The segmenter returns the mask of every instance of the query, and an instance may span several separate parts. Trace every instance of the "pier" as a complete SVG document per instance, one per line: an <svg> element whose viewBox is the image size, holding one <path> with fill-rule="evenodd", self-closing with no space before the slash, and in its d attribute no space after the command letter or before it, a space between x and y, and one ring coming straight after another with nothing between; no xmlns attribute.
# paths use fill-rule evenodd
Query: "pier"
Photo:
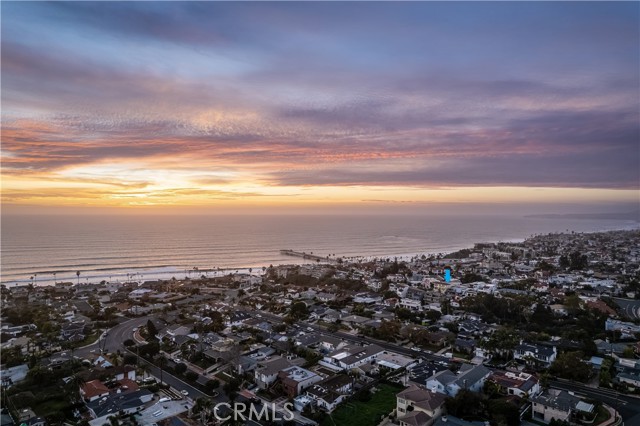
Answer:
<svg viewBox="0 0 640 426"><path fill-rule="evenodd" d="M288 250L282 249L284 250L280 250L280 254L290 256L299 257L320 262L328 262L335 263L337 259L333 259L327 256L325 257L315 255L304 252L300 252L292 250Z"/></svg>

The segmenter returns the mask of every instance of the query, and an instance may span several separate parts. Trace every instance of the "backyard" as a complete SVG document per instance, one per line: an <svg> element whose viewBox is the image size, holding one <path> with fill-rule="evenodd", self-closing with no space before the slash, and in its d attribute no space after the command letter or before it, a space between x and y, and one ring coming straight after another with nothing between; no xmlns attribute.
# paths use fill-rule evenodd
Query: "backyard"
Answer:
<svg viewBox="0 0 640 426"><path fill-rule="evenodd" d="M354 400L344 403L322 422L322 426L329 426L349 424L351 426L374 426L379 424L382 417L390 413L396 407L396 394L402 390L402 387L386 384L380 384L372 395L370 400L365 402L357 400Z"/></svg>

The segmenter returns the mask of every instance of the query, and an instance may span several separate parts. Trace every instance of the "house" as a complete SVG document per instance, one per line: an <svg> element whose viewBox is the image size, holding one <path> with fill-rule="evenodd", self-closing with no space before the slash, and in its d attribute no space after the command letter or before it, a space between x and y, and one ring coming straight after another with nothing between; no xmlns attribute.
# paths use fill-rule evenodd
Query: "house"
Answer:
<svg viewBox="0 0 640 426"><path fill-rule="evenodd" d="M240 311L235 311L228 315L225 321L225 326L240 326L244 324L244 321L248 320L252 317L249 313Z"/></svg>
<svg viewBox="0 0 640 426"><path fill-rule="evenodd" d="M278 373L282 370L292 366L290 360L280 357L276 357L270 360L260 361L257 366L254 372L254 376L256 383L260 388L265 389L275 382L278 377Z"/></svg>
<svg viewBox="0 0 640 426"><path fill-rule="evenodd" d="M331 376L313 385L306 390L306 395L313 399L318 407L330 412L334 410L339 404L351 394L353 387L353 379L345 374L336 374L338 375Z"/></svg>
<svg viewBox="0 0 640 426"><path fill-rule="evenodd" d="M533 362L536 363L540 363L545 366L548 366L555 361L557 354L556 346L551 347L534 344L524 343L521 341L520 345L516 346L514 350L514 359L521 360L527 363Z"/></svg>
<svg viewBox="0 0 640 426"><path fill-rule="evenodd" d="M422 302L420 300L416 300L411 298L402 298L399 303L401 307L410 310L414 311L418 311L421 310L422 306Z"/></svg>
<svg viewBox="0 0 640 426"><path fill-rule="evenodd" d="M357 315L350 315L343 318L342 317L341 323L347 325L348 325L353 328L356 327L364 325L366 322L370 321L370 318L365 317Z"/></svg>
<svg viewBox="0 0 640 426"><path fill-rule="evenodd" d="M123 393L116 393L87 403L87 407L94 418L104 418L105 422L109 424L108 417L110 416L135 413L144 409L144 405L153 399L153 393L146 389L139 389L141 390Z"/></svg>
<svg viewBox="0 0 640 426"><path fill-rule="evenodd" d="M326 302L332 301L336 299L336 294L332 293L325 292L321 292L316 295L316 296L319 301Z"/></svg>
<svg viewBox="0 0 640 426"><path fill-rule="evenodd" d="M80 394L85 401L90 402L95 401L101 398L109 395L109 389L99 380L93 380L83 384L80 388Z"/></svg>
<svg viewBox="0 0 640 426"><path fill-rule="evenodd" d="M309 387L309 386L322 380L320 376L314 372L297 366L294 366L278 371L278 378L282 384L283 389L285 393L289 398L293 398L301 393L305 389Z"/></svg>
<svg viewBox="0 0 640 426"><path fill-rule="evenodd" d="M397 401L396 410L399 422L401 426L429 426L433 424L434 420L443 414L446 396L439 393L429 391L424 388L414 384L410 386L396 395Z"/></svg>
<svg viewBox="0 0 640 426"><path fill-rule="evenodd" d="M19 365L0 370L0 382L3 388L7 388L13 385L22 381L26 378L29 368L27 364Z"/></svg>
<svg viewBox="0 0 640 426"><path fill-rule="evenodd" d="M346 343L339 339L335 337L327 335L321 335L319 341L321 350L329 352L334 351L346 346Z"/></svg>
<svg viewBox="0 0 640 426"><path fill-rule="evenodd" d="M454 373L449 370L445 370L437 373L427 380L426 385L427 389L454 397L461 389L467 389L476 392L481 391L486 380L490 375L492 371L481 365L477 365L473 366L468 364L463 364L457 374Z"/></svg>
<svg viewBox="0 0 640 426"><path fill-rule="evenodd" d="M63 325L60 332L60 336L62 340L71 341L71 342L80 341L85 338L85 330L86 324L82 321L76 321Z"/></svg>
<svg viewBox="0 0 640 426"><path fill-rule="evenodd" d="M426 384L427 380L438 372L448 370L446 362L439 362L430 361L426 362L423 362L413 366L410 366L405 377L405 386L407 383L412 383L417 384L423 387L427 385Z"/></svg>
<svg viewBox="0 0 640 426"><path fill-rule="evenodd" d="M581 401L577 396L573 395L566 391L554 389L549 389L543 393L531 398L532 406L532 413L533 419L547 423L554 419L561 421L569 421L572 412L576 409L576 405Z"/></svg>
<svg viewBox="0 0 640 426"><path fill-rule="evenodd" d="M393 370L397 370L401 368L406 368L414 364L416 362L413 358L393 352L389 352L385 351L379 355L376 359L376 364L380 367L387 368Z"/></svg>
<svg viewBox="0 0 640 426"><path fill-rule="evenodd" d="M640 361L635 359L619 358L615 366L617 372L616 379L618 382L633 386L640 389Z"/></svg>
<svg viewBox="0 0 640 426"><path fill-rule="evenodd" d="M533 395L537 395L540 391L540 386L537 378L533 375L522 372L516 373L506 371L494 370L487 380L498 386L499 393L503 395L515 395L521 397L527 397Z"/></svg>
<svg viewBox="0 0 640 426"><path fill-rule="evenodd" d="M470 339L459 337L455 339L453 345L453 349L459 352L469 354L474 353L476 346L476 342L474 339Z"/></svg>
<svg viewBox="0 0 640 426"><path fill-rule="evenodd" d="M451 332L447 331L433 331L435 332L430 332L426 334L426 339L428 344L440 347L445 346L449 341L453 341L455 338L455 334Z"/></svg>
<svg viewBox="0 0 640 426"><path fill-rule="evenodd" d="M364 346L348 345L343 348L328 354L319 362L320 364L336 371L353 369L361 365L375 360L378 356L384 352L384 349L378 345L372 344L373 345Z"/></svg>

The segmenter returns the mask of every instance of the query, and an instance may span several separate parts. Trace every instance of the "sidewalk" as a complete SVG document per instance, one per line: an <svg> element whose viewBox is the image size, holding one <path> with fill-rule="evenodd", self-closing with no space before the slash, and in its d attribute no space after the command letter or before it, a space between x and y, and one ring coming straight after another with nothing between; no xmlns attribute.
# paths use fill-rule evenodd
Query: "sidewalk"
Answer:
<svg viewBox="0 0 640 426"><path fill-rule="evenodd" d="M603 407L608 410L611 416L608 420L597 425L595 426L612 426L620 424L622 421L620 414L616 412L613 408L608 405L603 403L602 406Z"/></svg>

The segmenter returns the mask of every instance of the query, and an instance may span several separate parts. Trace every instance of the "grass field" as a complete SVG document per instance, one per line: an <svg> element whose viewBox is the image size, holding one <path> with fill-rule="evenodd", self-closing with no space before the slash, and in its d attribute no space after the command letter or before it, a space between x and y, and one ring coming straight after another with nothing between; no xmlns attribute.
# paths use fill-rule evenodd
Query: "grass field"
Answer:
<svg viewBox="0 0 640 426"><path fill-rule="evenodd" d="M322 426L346 425L353 426L375 426L381 421L381 417L390 413L396 407L396 394L403 388L386 384L377 385L377 390L368 402L354 401L347 402L342 405L323 421Z"/></svg>

